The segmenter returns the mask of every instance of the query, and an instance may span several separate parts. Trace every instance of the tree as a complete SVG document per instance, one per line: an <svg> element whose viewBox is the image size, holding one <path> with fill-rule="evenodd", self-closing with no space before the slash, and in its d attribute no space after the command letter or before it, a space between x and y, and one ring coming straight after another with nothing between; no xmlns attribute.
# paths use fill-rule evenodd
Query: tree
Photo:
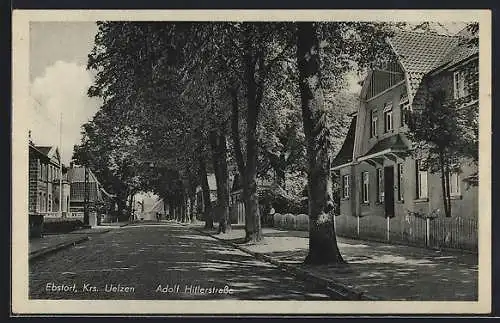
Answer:
<svg viewBox="0 0 500 323"><path fill-rule="evenodd" d="M309 238L309 252L305 260L306 263L314 264L334 262L339 263L344 262L337 245L335 232L330 212L334 206L331 194L331 185L329 161L329 136L326 124L327 116L321 84L319 48L319 41L315 24L310 22L300 22L297 26L297 61L299 72L299 82L304 132L306 140L308 166L309 208L310 233Z"/></svg>
<svg viewBox="0 0 500 323"><path fill-rule="evenodd" d="M433 90L430 78L424 79L423 86L429 89L428 93L423 92L417 99L417 103L409 118L409 136L413 143L413 153L431 173L440 172L444 214L448 217L452 217L450 189L450 172L461 172L460 164L467 160L477 166L478 161L479 135L479 107L477 102L479 93L478 60L473 60L461 68L466 75L465 80L467 95L458 99L452 98L443 90ZM468 24L459 34L463 39L459 46L478 47L478 36L479 26L477 22ZM477 172L465 180L471 185L478 186ZM434 77L446 77L441 74Z"/></svg>
<svg viewBox="0 0 500 323"><path fill-rule="evenodd" d="M353 68L363 69L385 57L389 50L385 40L394 28L391 24L364 22L344 22L326 23L298 22L297 27L297 64L299 72L299 84L301 99L302 116L307 152L308 199L310 228L309 233L309 252L304 262L310 264L344 263L337 245L333 218L334 200L332 196L332 187L330 168L332 146L332 137L324 96L324 86L340 86L346 71Z"/></svg>
<svg viewBox="0 0 500 323"><path fill-rule="evenodd" d="M432 173L440 172L444 212L446 217L451 217L450 172L460 172L460 164L465 159L470 160L477 165L478 157L478 118L479 112L477 104L465 105L460 101L447 99L446 94L441 90L431 92L424 103L420 108L414 110L411 114L409 125L409 137L413 142L413 154L422 162L422 166ZM470 94L477 98L477 89ZM471 181L472 185L477 185L477 181Z"/></svg>

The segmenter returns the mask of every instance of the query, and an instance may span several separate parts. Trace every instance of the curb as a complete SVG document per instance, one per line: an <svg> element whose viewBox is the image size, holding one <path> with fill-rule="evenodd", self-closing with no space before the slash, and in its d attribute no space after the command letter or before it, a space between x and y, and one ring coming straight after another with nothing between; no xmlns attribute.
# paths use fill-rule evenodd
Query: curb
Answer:
<svg viewBox="0 0 500 323"><path fill-rule="evenodd" d="M54 246L51 246L43 248L37 251L35 251L29 254L29 261L35 260L48 255L56 252L62 250L89 240L89 236L87 236L76 239L74 239L70 241L61 243Z"/></svg>
<svg viewBox="0 0 500 323"><path fill-rule="evenodd" d="M379 298L372 296L356 290L354 288L348 287L336 281L318 276L308 271L298 268L297 266L278 261L267 255L249 250L236 244L220 238L197 228L190 228L200 233L204 234L244 252L253 256L257 259L275 265L283 271L291 273L297 277L314 283L315 284L348 300L361 300L370 301L379 300Z"/></svg>
<svg viewBox="0 0 500 323"><path fill-rule="evenodd" d="M42 248L29 254L29 261L35 260L48 255L56 252L70 247L84 242L90 240L90 236L86 236L75 239L69 241L60 243L55 245ZM111 231L111 229L107 229L97 232L88 232L85 234L93 235L98 234L102 234L107 233ZM76 234L79 232L67 233L70 234ZM129 224L124 224L127 225Z"/></svg>

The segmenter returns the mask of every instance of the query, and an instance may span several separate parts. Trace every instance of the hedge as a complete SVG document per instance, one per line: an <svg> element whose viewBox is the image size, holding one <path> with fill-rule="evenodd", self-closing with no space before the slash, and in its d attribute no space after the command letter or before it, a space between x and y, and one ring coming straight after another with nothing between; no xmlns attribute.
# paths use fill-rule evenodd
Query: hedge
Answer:
<svg viewBox="0 0 500 323"><path fill-rule="evenodd" d="M73 231L83 226L83 222L79 219L63 218L58 218L56 219L52 218L44 219L43 228L43 233L65 233Z"/></svg>
<svg viewBox="0 0 500 323"><path fill-rule="evenodd" d="M278 228L306 231L309 230L309 219L308 215L304 214L300 214L296 215L289 213L285 214L275 213L274 216L274 226Z"/></svg>
<svg viewBox="0 0 500 323"><path fill-rule="evenodd" d="M308 206L307 197L294 196L287 194L287 192L282 189L278 187L269 188L263 189L259 191L259 203L267 207L272 205L276 212L285 214L288 213L298 214L307 212Z"/></svg>

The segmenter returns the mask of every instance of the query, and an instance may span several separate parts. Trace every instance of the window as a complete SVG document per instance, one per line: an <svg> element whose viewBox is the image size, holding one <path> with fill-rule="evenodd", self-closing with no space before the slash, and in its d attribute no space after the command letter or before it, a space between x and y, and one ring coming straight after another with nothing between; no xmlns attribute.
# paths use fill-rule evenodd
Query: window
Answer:
<svg viewBox="0 0 500 323"><path fill-rule="evenodd" d="M416 195L417 199L423 199L428 197L427 178L428 175L427 170L424 169L420 160L416 160L416 178L417 184L416 186L417 190Z"/></svg>
<svg viewBox="0 0 500 323"><path fill-rule="evenodd" d="M398 197L398 201L402 201L404 200L403 193L404 193L403 189L403 165L404 164L401 163L397 164L397 179Z"/></svg>
<svg viewBox="0 0 500 323"><path fill-rule="evenodd" d="M454 172L449 175L449 183L450 195L460 195L460 178L458 172Z"/></svg>
<svg viewBox="0 0 500 323"><path fill-rule="evenodd" d="M384 132L388 132L393 130L392 110L392 103L387 103L384 108L383 110L384 116Z"/></svg>
<svg viewBox="0 0 500 323"><path fill-rule="evenodd" d="M41 179L42 179L42 166L39 159L38 161L37 159L38 173L38 178Z"/></svg>
<svg viewBox="0 0 500 323"><path fill-rule="evenodd" d="M376 170L377 172L377 194L379 204L384 202L384 196L383 179L383 175L381 167Z"/></svg>
<svg viewBox="0 0 500 323"><path fill-rule="evenodd" d="M367 172L362 172L362 202L365 203L369 203L369 173Z"/></svg>
<svg viewBox="0 0 500 323"><path fill-rule="evenodd" d="M349 175L343 175L342 180L342 186L343 194L342 192L343 199L348 199L350 195L350 188Z"/></svg>
<svg viewBox="0 0 500 323"><path fill-rule="evenodd" d="M466 77L465 71L455 71L453 75L454 95L454 99L459 99L467 96L468 94L468 90L466 84Z"/></svg>
<svg viewBox="0 0 500 323"><path fill-rule="evenodd" d="M40 196L41 198L40 211L43 212L47 211L46 210L46 197L45 193L39 193L42 195Z"/></svg>
<svg viewBox="0 0 500 323"><path fill-rule="evenodd" d="M371 111L371 136L372 138L377 136L377 124L378 119L377 114L377 110L375 109Z"/></svg>
<svg viewBox="0 0 500 323"><path fill-rule="evenodd" d="M402 127L408 124L408 121L410 110L409 102L407 101L400 103L401 116L400 119L400 126Z"/></svg>

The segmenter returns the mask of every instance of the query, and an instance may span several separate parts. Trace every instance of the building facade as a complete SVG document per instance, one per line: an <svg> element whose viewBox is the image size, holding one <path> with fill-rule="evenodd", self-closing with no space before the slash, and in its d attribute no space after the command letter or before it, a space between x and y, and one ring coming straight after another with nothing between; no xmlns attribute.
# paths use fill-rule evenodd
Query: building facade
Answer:
<svg viewBox="0 0 500 323"><path fill-rule="evenodd" d="M113 198L111 194L107 193L97 179L93 172L88 168L81 166L72 166L68 171L68 178L71 187L70 212L72 217L83 218L84 214L86 188L88 193L88 206L90 214L106 215L111 205ZM86 172L88 177L87 184L85 180Z"/></svg>
<svg viewBox="0 0 500 323"><path fill-rule="evenodd" d="M70 186L67 177L67 168L62 164L62 180L60 184L61 163L59 151L57 147L53 146L36 146L30 141L29 148L29 214L40 214L50 217L63 217L68 214L68 210L70 198ZM60 201L60 195L61 185L62 183L62 201Z"/></svg>
<svg viewBox="0 0 500 323"><path fill-rule="evenodd" d="M455 243L460 248L477 248L477 187L467 184L470 178L477 175L477 165L467 160L461 160L460 170L449 174L452 218L444 219L442 190L440 173L430 173L412 151L412 144L407 135L410 111L420 109L427 100L430 93L440 89L448 99L460 99L462 105L478 105L477 94L478 70L478 47L469 45L462 37L440 35L432 33L400 32L388 40L394 55L383 67L371 70L363 82L360 98L361 102L357 112L352 115L352 121L342 148L331 164L340 182L340 216L335 217L339 233L351 236L363 236L383 240L420 240L424 243L442 245ZM428 216L438 217L431 223ZM463 229L468 233L457 232Z"/></svg>

